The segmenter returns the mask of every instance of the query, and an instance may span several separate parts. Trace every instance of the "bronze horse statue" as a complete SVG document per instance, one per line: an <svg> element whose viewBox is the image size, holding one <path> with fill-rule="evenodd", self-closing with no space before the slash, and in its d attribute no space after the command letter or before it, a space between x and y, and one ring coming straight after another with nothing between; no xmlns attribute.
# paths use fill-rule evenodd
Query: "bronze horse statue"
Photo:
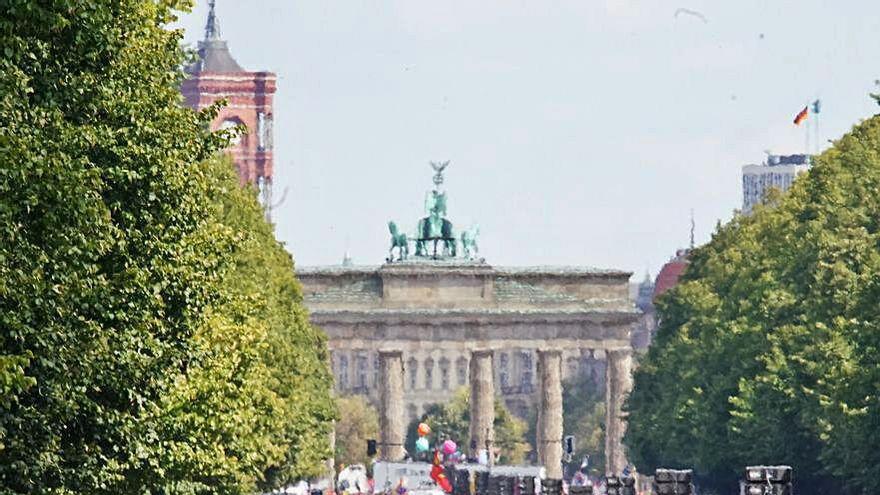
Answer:
<svg viewBox="0 0 880 495"><path fill-rule="evenodd" d="M391 236L391 246L389 250L389 261L394 261L394 249L398 247L398 260L405 260L408 256L409 252L408 247L408 240L406 234L399 231L395 221L389 221L389 229Z"/></svg>

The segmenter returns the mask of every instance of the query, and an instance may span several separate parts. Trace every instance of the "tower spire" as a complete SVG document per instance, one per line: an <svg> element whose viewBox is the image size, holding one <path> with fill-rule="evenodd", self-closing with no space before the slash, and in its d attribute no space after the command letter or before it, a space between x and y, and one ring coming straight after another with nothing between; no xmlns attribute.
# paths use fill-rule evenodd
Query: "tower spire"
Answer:
<svg viewBox="0 0 880 495"><path fill-rule="evenodd" d="M209 10L205 31L205 41L220 39L219 25L218 24L215 12L215 0L208 0Z"/></svg>

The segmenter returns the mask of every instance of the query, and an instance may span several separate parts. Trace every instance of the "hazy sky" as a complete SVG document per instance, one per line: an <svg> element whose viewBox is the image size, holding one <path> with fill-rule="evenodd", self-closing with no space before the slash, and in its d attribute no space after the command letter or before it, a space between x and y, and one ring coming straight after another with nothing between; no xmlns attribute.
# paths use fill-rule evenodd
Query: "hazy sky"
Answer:
<svg viewBox="0 0 880 495"><path fill-rule="evenodd" d="M387 254L389 218L413 231L433 175L428 160L452 160L446 174L450 218L459 229L477 222L481 227L480 250L489 263L500 265L565 264L617 268L654 274L675 250L688 244L690 208L695 210L697 243L707 241L718 219L726 221L741 204L741 165L763 161L765 150L795 154L805 149L805 132L790 122L807 101L822 98L821 141L841 136L852 124L880 110L868 96L880 74L880 2L815 0L657 1L628 0L530 1L499 0L365 1L301 0L216 0L221 32L239 63L248 70L271 70L278 74L275 114L276 199L288 187L287 200L274 211L277 234L301 265L340 263L347 246L357 264L380 264ZM208 2L200 0L194 12L181 18L189 42L201 39Z"/></svg>

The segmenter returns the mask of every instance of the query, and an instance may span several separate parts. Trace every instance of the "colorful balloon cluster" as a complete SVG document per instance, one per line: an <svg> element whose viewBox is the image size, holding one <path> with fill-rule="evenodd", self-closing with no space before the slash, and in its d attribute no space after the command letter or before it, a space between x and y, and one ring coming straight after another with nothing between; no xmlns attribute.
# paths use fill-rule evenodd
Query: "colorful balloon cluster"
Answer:
<svg viewBox="0 0 880 495"><path fill-rule="evenodd" d="M417 430L419 437L416 441L415 444L416 451L420 453L427 452L430 447L430 443L427 437L431 432L429 425L425 423L419 423Z"/></svg>
<svg viewBox="0 0 880 495"><path fill-rule="evenodd" d="M443 455L447 462L457 463L462 461L464 457L458 450L457 444L452 439L446 439L440 446L439 450ZM421 422L416 429L419 436L415 443L416 452L420 453L429 452L431 445L428 437L431 433L431 428L427 423Z"/></svg>
<svg viewBox="0 0 880 495"><path fill-rule="evenodd" d="M457 451L457 446L455 442L451 440L447 439L442 445L442 450L443 454L449 456L453 454Z"/></svg>

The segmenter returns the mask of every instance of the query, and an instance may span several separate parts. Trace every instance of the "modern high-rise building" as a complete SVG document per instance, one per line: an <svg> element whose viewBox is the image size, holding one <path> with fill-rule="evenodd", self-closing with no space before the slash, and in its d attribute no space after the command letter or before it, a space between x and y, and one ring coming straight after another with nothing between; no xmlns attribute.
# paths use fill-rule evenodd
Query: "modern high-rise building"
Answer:
<svg viewBox="0 0 880 495"><path fill-rule="evenodd" d="M261 192L261 200L267 208L271 200L271 190L273 178L273 99L276 88L276 74L264 71L253 72L244 70L230 54L226 41L221 38L214 0L210 0L204 39L198 43L198 59L193 65L187 68L188 78L182 83L181 90L186 105L197 110L203 109L224 98L227 103L220 111L212 123L213 130L244 125L247 131L234 141L228 149L237 168L242 184L249 182L256 184Z"/></svg>
<svg viewBox="0 0 880 495"><path fill-rule="evenodd" d="M754 206L762 202L770 188L776 188L783 192L789 189L798 175L807 171L810 165L810 155L801 154L791 155L775 155L769 154L766 161L761 164L752 164L743 166L742 172L743 182L743 213L749 214Z"/></svg>

